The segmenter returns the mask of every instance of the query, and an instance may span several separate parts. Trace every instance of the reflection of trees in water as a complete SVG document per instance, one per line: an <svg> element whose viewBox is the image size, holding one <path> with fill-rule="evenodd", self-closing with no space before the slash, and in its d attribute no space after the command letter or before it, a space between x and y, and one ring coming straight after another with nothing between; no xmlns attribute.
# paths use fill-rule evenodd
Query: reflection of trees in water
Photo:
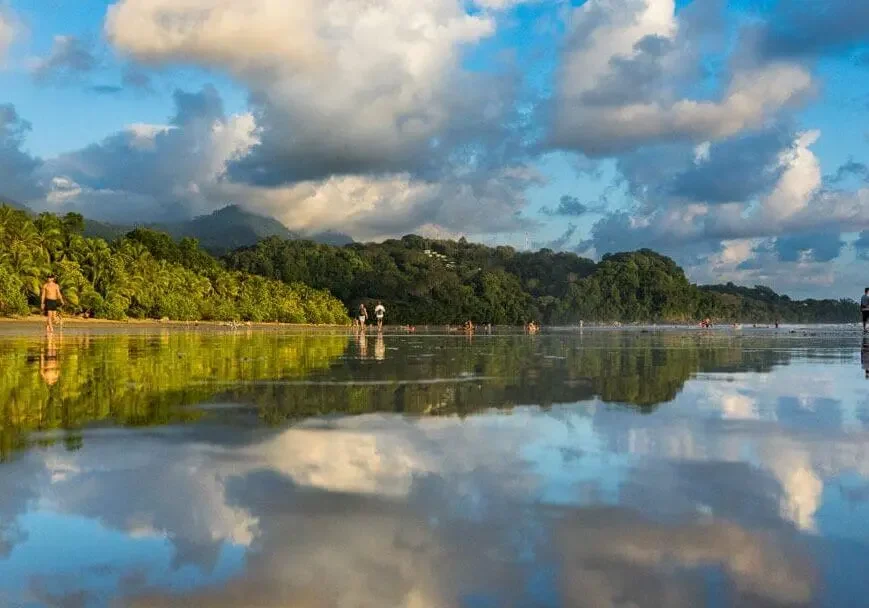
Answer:
<svg viewBox="0 0 869 608"><path fill-rule="evenodd" d="M29 432L79 428L87 424L102 422L127 426L145 426L191 421L201 416L201 412L182 407L209 400L223 390L222 382L240 382L281 378L297 378L319 367L324 367L345 351L346 339L334 336L278 336L264 333L238 334L184 334L171 332L159 335L68 336L49 346L24 339L5 341L0 349L0 460L7 458L11 451L26 446L25 434ZM45 382L47 357L56 357L50 382ZM79 448L82 440L73 436L64 440L71 449ZM54 439L38 439L37 445L52 444Z"/></svg>
<svg viewBox="0 0 869 608"><path fill-rule="evenodd" d="M377 357L344 335L221 334L168 332L157 335L68 336L52 349L51 382L46 382L46 344L25 340L7 341L0 348L0 459L25 445L24 433L57 429L68 430L99 422L129 426L148 426L200 419L204 411L182 407L220 398L257 405L261 418L270 423L332 413L353 415L371 412L393 412L423 415L465 415L490 408L571 403L598 397L607 402L635 405L645 411L673 399L693 373L719 371L765 371L790 360L790 351L774 337L750 340L702 334L590 332L584 336L575 335L479 337L470 343L464 336L421 337L388 335L375 337ZM68 440L70 447L81 446L81 438ZM49 437L38 442L52 444Z"/></svg>
<svg viewBox="0 0 869 608"><path fill-rule="evenodd" d="M773 339L766 339L758 349L746 349L742 340L696 335L621 333L604 333L585 335L582 344L576 335L553 336L538 340L522 336L478 340L470 347L460 337L446 338L437 344L436 356L430 357L425 345L415 356L412 341L393 339L401 350L383 366L373 366L352 358L329 370L327 383L317 384L318 375L314 373L310 384L271 386L266 390L254 387L241 387L232 393L232 398L257 404L265 420L273 423L332 413L396 412L423 415L465 415L485 409L529 405L547 407L554 404L571 403L599 397L603 401L637 406L645 412L674 398L688 379L698 372L768 371L775 365L789 362L790 354Z"/></svg>

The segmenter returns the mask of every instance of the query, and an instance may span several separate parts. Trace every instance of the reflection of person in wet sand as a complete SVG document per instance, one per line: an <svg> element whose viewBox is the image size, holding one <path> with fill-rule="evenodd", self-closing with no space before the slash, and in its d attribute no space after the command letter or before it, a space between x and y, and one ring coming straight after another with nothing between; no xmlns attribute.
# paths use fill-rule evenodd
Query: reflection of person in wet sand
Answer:
<svg viewBox="0 0 869 608"><path fill-rule="evenodd" d="M357 345L360 359L364 359L367 358L367 338L364 331L357 332Z"/></svg>
<svg viewBox="0 0 869 608"><path fill-rule="evenodd" d="M375 340L374 353L374 357L376 361L381 361L385 360L386 356L386 351L383 334L380 332L378 332Z"/></svg>
<svg viewBox="0 0 869 608"><path fill-rule="evenodd" d="M49 275L46 283L42 286L41 293L41 309L46 316L46 329L50 334L54 329L54 323L57 319L58 310L64 303L63 297L59 285L56 283L54 275Z"/></svg>
<svg viewBox="0 0 869 608"><path fill-rule="evenodd" d="M864 370L865 377L869 380L869 335L864 335L862 342L861 353L861 363Z"/></svg>
<svg viewBox="0 0 869 608"><path fill-rule="evenodd" d="M40 355L40 375L45 382L50 386L56 384L59 379L60 371L57 350L53 335L49 334L46 344Z"/></svg>

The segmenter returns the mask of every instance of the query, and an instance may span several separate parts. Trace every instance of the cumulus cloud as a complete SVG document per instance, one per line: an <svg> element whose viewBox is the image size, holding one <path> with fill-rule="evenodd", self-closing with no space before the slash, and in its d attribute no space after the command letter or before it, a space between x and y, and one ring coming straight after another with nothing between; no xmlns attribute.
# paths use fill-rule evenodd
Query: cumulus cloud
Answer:
<svg viewBox="0 0 869 608"><path fill-rule="evenodd" d="M263 138L260 145L232 172L235 178L266 186L346 174L416 171L471 148L491 131L502 131L505 114L511 111L509 91L487 76L466 74L459 65L463 48L493 34L496 22L485 14L469 14L460 0L382 0L336 4L313 1L248 3L237 0L196 0L191 2L124 0L110 8L106 22L107 36L118 49L145 63L187 63L226 70L250 88ZM476 162L487 146L481 146L464 159Z"/></svg>
<svg viewBox="0 0 869 608"><path fill-rule="evenodd" d="M730 73L718 98L687 97L679 93L686 83L685 76L696 76L705 31L697 14L687 10L676 16L674 0L591 0L573 10L557 86L551 140L554 146L579 150L589 155L604 156L656 142L681 140L699 143L727 137L761 126L783 108L801 99L812 90L812 76L803 66L782 61L762 63L733 59Z"/></svg>
<svg viewBox="0 0 869 608"><path fill-rule="evenodd" d="M783 166L779 159L782 150L791 147L791 134L787 129L771 128L724 140L713 145L707 142L701 149L701 154L695 149L693 166L683 162L681 170L674 174L664 193L683 199L716 203L743 202L760 193L769 190L780 177ZM622 161L622 166L632 171L638 171L637 163L655 162L650 153Z"/></svg>
<svg viewBox="0 0 869 608"><path fill-rule="evenodd" d="M59 177L74 183L79 192L77 196L64 198L62 210L76 210L94 218L116 221L177 218L212 210L219 204L209 198L210 189L220 182L228 162L249 150L256 142L256 127L251 114L225 116L221 99L213 88L207 87L197 93L175 92L176 113L168 125L134 125L86 148L51 159L39 170L43 180L49 181Z"/></svg>
<svg viewBox="0 0 869 608"><path fill-rule="evenodd" d="M33 71L34 77L39 81L64 81L79 78L84 74L93 71L97 66L97 60L93 53L92 46L89 42L72 35L59 35L54 37L52 48L47 56L36 61Z"/></svg>
<svg viewBox="0 0 869 608"><path fill-rule="evenodd" d="M406 172L371 175L341 175L278 186L263 186L233 180L227 169L234 162L248 154L259 143L262 131L253 114L226 115L221 98L213 87L207 87L197 93L175 92L176 113L166 125L136 124L93 145L49 160L37 171L42 182L50 186L49 196L38 207L62 212L74 210L96 219L118 222L176 219L212 211L233 202L277 218L295 230L338 230L358 238L380 238L402 234L434 225L445 231L510 231L529 224L520 214L527 202L523 191L540 181L540 175L521 164L439 180L421 180Z"/></svg>
<svg viewBox="0 0 869 608"><path fill-rule="evenodd" d="M781 126L712 143L698 156L696 148L687 144L649 147L623 156L616 162L626 190L635 200L633 208L610 213L595 224L590 237L580 248L598 253L646 246L674 255L696 281L717 282L724 280L753 284L761 283L792 288L829 287L838 279L828 263L839 258L845 245L841 234L869 228L869 213L866 209L869 188L863 187L853 191L834 189L835 182L824 183L819 160L812 148L821 135L818 131L794 132ZM858 170L859 164L849 165L845 171Z"/></svg>

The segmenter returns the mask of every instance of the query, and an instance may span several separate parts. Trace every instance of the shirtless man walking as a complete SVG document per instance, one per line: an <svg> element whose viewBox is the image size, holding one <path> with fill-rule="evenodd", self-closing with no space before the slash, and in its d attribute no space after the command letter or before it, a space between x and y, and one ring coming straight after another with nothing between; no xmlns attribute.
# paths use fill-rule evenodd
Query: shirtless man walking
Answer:
<svg viewBox="0 0 869 608"><path fill-rule="evenodd" d="M59 285L56 283L54 275L49 275L46 283L42 286L41 293L41 309L46 316L46 329L48 333L53 333L54 327L54 322L57 318L57 312L60 306L64 304L64 300Z"/></svg>

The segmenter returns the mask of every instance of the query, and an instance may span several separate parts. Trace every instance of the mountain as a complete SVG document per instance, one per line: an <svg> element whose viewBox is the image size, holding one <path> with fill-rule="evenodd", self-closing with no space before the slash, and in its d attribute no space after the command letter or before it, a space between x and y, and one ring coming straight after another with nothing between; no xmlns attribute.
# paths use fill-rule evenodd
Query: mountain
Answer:
<svg viewBox="0 0 869 608"><path fill-rule="evenodd" d="M219 256L242 247L249 247L268 237L277 237L282 240L292 240L307 239L320 243L341 246L354 242L352 238L344 234L329 231L310 235L304 235L290 230L276 219L246 211L236 205L230 205L210 214L179 222L152 223L137 225L119 225L90 220L85 220L85 235L111 241L127 233L138 226L168 233L175 238L192 237L198 240L201 247L213 255Z"/></svg>
<svg viewBox="0 0 869 608"><path fill-rule="evenodd" d="M346 234L330 230L312 234L304 237L307 240L326 245L341 247L354 243L353 238Z"/></svg>
<svg viewBox="0 0 869 608"><path fill-rule="evenodd" d="M0 195L0 205L6 205L12 208L30 212L29 208L25 205L17 202L9 198Z"/></svg>
<svg viewBox="0 0 869 608"><path fill-rule="evenodd" d="M299 234L291 231L276 219L248 212L235 205L229 205L209 215L201 216L183 222L149 225L148 227L157 230L167 232L175 238L190 237L196 238L202 247L214 255L220 255L240 247L249 246L267 237L275 236L284 240L301 238Z"/></svg>

